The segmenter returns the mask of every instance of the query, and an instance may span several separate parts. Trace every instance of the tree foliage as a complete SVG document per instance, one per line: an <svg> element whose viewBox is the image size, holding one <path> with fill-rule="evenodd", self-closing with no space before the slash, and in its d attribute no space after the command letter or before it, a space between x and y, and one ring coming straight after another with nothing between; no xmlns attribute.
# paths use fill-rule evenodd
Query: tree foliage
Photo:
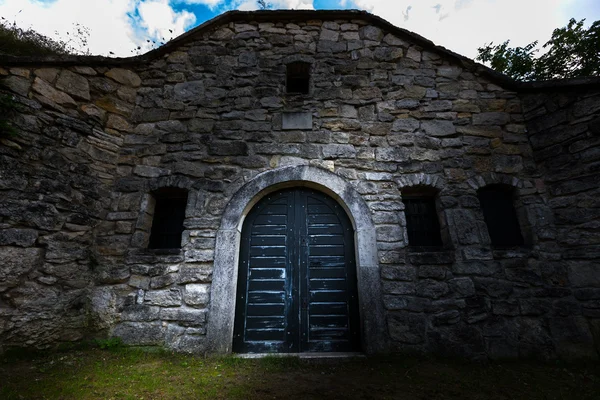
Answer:
<svg viewBox="0 0 600 400"><path fill-rule="evenodd" d="M578 21L571 19L566 27L554 29L550 40L542 46L546 50L541 56L536 57L538 41L535 41L523 47L509 47L510 40L498 45L491 43L479 48L476 60L488 63L495 70L518 80L539 80L558 79L600 75L600 21L595 21L587 30L584 26L585 19Z"/></svg>
<svg viewBox="0 0 600 400"><path fill-rule="evenodd" d="M503 43L495 46L491 43L482 48L478 48L478 55L476 60L488 63L492 69L505 74L517 80L528 80L535 79L534 73L535 69L535 61L534 54L538 51L536 48L538 42L535 41L524 47L509 47L510 40L508 40Z"/></svg>

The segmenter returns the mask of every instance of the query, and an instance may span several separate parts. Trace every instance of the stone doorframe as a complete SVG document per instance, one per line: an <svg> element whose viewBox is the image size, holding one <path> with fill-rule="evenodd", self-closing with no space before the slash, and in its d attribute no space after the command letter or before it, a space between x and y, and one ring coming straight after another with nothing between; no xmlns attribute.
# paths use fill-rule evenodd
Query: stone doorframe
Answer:
<svg viewBox="0 0 600 400"><path fill-rule="evenodd" d="M336 200L345 210L353 225L355 236L357 275L362 347L363 351L368 354L380 353L387 349L387 337L376 242L376 233L369 208L358 192L347 182L337 175L325 170L310 166L290 166L264 172L258 175L242 187L231 199L225 209L216 238L211 296L207 330L208 347L207 351L211 353L231 353L232 347L241 232L243 222L247 214L258 201L267 194L288 187L308 187L321 191Z"/></svg>

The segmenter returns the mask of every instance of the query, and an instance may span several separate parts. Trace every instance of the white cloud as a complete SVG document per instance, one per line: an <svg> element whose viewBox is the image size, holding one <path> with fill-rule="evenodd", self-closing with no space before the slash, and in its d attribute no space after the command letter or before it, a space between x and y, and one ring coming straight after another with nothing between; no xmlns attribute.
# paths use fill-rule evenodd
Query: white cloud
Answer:
<svg viewBox="0 0 600 400"><path fill-rule="evenodd" d="M538 39L542 44L549 39L553 29L565 25L570 17L588 17L588 24L600 17L600 9L597 0L337 0L340 7L362 8L381 16L392 23L417 33L449 49L469 57L476 57L476 48L490 42L500 43L510 38L512 46L522 46ZM189 11L177 11L173 6L182 5L187 6L202 4L216 11L235 9L247 11L259 8L255 0L0 0L0 15L24 28L31 28L52 38L57 38L55 31L59 32L59 38L66 41L72 38L65 32L74 32L73 24L77 23L90 29L88 48L94 54L107 54L111 51L120 56L129 56L138 45L142 52L149 48L147 37L159 41L177 36L195 24L196 16ZM276 9L314 9L314 0L267 0Z"/></svg>
<svg viewBox="0 0 600 400"><path fill-rule="evenodd" d="M24 29L31 28L51 38L66 41L72 40L75 31L74 24L78 23L82 26L88 28L90 33L87 47L92 54L109 55L110 51L117 56L131 56L133 50L140 46L146 51L149 47L145 37L170 39L182 33L195 22L195 16L188 12L175 12L169 5L168 0L55 0L51 2L42 2L34 0L0 0L0 15ZM173 35L167 30L173 30Z"/></svg>
<svg viewBox="0 0 600 400"><path fill-rule="evenodd" d="M191 4L199 4L204 5L212 9L216 8L218 5L225 2L225 0L176 0L174 1L178 3Z"/></svg>
<svg viewBox="0 0 600 400"><path fill-rule="evenodd" d="M270 2L274 8L283 9L306 9L310 10L314 9L313 0L275 0Z"/></svg>
<svg viewBox="0 0 600 400"><path fill-rule="evenodd" d="M258 3L254 0L246 0L236 6L236 9L242 11L251 11L258 10Z"/></svg>
<svg viewBox="0 0 600 400"><path fill-rule="evenodd" d="M266 0L267 4L271 5L271 9L305 9L314 10L314 4L313 0ZM256 0L239 0L231 4L233 9L236 9L244 11L250 10L254 10L258 9L258 4Z"/></svg>
<svg viewBox="0 0 600 400"><path fill-rule="evenodd" d="M511 38L511 45L522 46L536 40L543 43L549 39L554 28L565 25L568 20L560 6L572 2L573 0L410 0L352 0L355 6L383 17L393 24L407 29L451 50L469 57L475 57L477 53L476 49L489 42L500 43ZM409 6L412 6L408 20L404 20L403 14ZM436 5L441 5L437 14Z"/></svg>
<svg viewBox="0 0 600 400"><path fill-rule="evenodd" d="M138 7L139 21L138 26L146 30L148 35L153 39L160 43L161 41L165 42L177 37L183 33L196 22L196 18L194 14L186 11L176 12L171 8L168 0L148 0L140 3Z"/></svg>
<svg viewBox="0 0 600 400"><path fill-rule="evenodd" d="M73 37L74 29L72 24L77 23L90 29L90 33L88 45L91 52L95 54L107 54L111 51L125 56L135 45L132 28L128 20L127 14L133 11L135 6L135 0L107 0L99 1L59 0L49 3L42 3L32 0L7 0L0 3L0 14L10 21L25 29L31 28L53 39L59 38L66 41ZM57 38L56 32L60 33Z"/></svg>
<svg viewBox="0 0 600 400"><path fill-rule="evenodd" d="M256 0L172 0L177 3L194 4L202 4L207 6L211 9L215 9L220 6L226 9L235 9L243 11L258 10L258 4ZM271 5L273 9L314 9L313 0L267 0L266 3ZM346 2L349 0L341 0Z"/></svg>

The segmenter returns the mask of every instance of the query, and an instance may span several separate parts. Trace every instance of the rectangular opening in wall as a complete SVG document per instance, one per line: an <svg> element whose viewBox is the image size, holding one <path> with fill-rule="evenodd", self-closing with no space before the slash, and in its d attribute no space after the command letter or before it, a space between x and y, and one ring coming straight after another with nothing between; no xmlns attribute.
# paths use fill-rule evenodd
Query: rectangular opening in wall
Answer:
<svg viewBox="0 0 600 400"><path fill-rule="evenodd" d="M408 240L411 247L441 247L443 244L439 220L436 205L436 197L437 193L434 188L422 186L416 186L414 187L406 188L402 190L402 199L405 206L405 212Z"/></svg>
<svg viewBox="0 0 600 400"><path fill-rule="evenodd" d="M407 229L409 245L414 246L441 246L442 242L440 232L440 228L435 206L435 200L432 198L410 198L403 199L405 206L405 211L407 223Z"/></svg>
<svg viewBox="0 0 600 400"><path fill-rule="evenodd" d="M504 247L520 246L524 245L524 239L520 227L516 211L514 205L515 193L514 188L506 185L495 184L486 186L478 191L478 196L491 241L493 246Z"/></svg>
<svg viewBox="0 0 600 400"><path fill-rule="evenodd" d="M286 92L289 94L309 94L310 80L310 63L302 62L294 62L286 65Z"/></svg>
<svg viewBox="0 0 600 400"><path fill-rule="evenodd" d="M176 249L181 247L181 241L182 233L184 229L183 225L187 203L187 191L182 189L170 188L166 188L153 193L156 201L150 238L149 243L149 248L154 249Z"/></svg>

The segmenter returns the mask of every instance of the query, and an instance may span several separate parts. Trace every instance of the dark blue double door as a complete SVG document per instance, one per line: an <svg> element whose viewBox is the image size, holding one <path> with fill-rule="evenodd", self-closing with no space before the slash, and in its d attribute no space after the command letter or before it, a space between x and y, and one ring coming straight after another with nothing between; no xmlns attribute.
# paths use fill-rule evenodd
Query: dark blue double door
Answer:
<svg viewBox="0 0 600 400"><path fill-rule="evenodd" d="M360 350L360 336L353 229L345 212L334 200L317 191L297 188L284 190L265 196L249 213L243 225L240 260L239 265L233 347L234 352L246 353L283 352L340 352Z"/></svg>

